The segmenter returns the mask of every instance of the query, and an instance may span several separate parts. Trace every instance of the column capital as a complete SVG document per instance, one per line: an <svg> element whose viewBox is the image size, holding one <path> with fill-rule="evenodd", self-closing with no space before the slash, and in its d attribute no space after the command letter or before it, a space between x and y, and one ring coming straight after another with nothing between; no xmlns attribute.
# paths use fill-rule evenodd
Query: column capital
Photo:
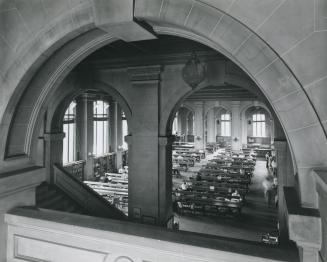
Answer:
<svg viewBox="0 0 327 262"><path fill-rule="evenodd" d="M61 132L59 133L45 133L44 136L44 140L49 141L59 141L64 139L65 135L65 133Z"/></svg>
<svg viewBox="0 0 327 262"><path fill-rule="evenodd" d="M127 72L133 85L155 84L157 84L160 82L161 66L159 65L153 65L151 66L147 66L131 67L127 68Z"/></svg>
<svg viewBox="0 0 327 262"><path fill-rule="evenodd" d="M159 139L159 145L162 146L172 145L175 139L175 136L160 136Z"/></svg>

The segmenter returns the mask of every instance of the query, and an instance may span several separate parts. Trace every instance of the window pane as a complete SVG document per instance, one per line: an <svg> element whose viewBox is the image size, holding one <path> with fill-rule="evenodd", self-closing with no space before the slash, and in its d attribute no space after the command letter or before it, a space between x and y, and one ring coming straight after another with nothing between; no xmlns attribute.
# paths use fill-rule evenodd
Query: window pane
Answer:
<svg viewBox="0 0 327 262"><path fill-rule="evenodd" d="M224 136L231 136L231 115L229 114L222 114L221 117L221 135Z"/></svg>
<svg viewBox="0 0 327 262"><path fill-rule="evenodd" d="M93 107L93 115L94 119L93 126L93 153L96 155L102 155L108 152L109 146L108 148L109 138L109 125L108 121L109 121L108 113L109 105L108 103L104 101L99 100L94 102Z"/></svg>
<svg viewBox="0 0 327 262"><path fill-rule="evenodd" d="M266 137L266 130L265 115L263 114L254 114L253 117L253 136L256 137Z"/></svg>

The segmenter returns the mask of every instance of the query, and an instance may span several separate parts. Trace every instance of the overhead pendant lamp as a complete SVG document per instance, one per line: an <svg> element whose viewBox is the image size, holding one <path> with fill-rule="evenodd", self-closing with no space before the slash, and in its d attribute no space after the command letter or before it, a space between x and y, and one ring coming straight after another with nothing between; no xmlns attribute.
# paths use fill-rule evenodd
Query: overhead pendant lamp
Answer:
<svg viewBox="0 0 327 262"><path fill-rule="evenodd" d="M192 52L190 59L188 60L182 70L182 76L185 82L193 88L193 89L197 87L200 83L204 81L205 77L205 65L201 63L195 52Z"/></svg>

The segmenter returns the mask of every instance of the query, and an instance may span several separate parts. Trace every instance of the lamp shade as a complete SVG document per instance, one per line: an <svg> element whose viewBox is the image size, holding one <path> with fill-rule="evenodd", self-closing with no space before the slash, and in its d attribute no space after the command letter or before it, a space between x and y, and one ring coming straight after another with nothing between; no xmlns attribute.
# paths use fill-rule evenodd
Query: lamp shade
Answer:
<svg viewBox="0 0 327 262"><path fill-rule="evenodd" d="M200 61L197 56L195 52L191 53L191 57L186 63L183 69L182 70L182 76L185 82L193 88L193 89L197 87L205 78L205 67Z"/></svg>

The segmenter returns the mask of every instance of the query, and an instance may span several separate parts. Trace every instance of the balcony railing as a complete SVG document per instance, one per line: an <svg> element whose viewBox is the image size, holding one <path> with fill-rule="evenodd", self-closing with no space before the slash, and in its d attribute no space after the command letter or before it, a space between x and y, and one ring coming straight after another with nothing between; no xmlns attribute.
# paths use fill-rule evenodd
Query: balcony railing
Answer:
<svg viewBox="0 0 327 262"><path fill-rule="evenodd" d="M181 262L185 261L192 262L199 262L238 261L247 262L298 261L296 249L288 250L265 246L259 243L214 237L181 231L176 231L118 220L105 219L41 209L25 208L16 208L5 215L5 220L8 227L7 234L7 261L64 261L95 262L100 261L137 262Z"/></svg>

